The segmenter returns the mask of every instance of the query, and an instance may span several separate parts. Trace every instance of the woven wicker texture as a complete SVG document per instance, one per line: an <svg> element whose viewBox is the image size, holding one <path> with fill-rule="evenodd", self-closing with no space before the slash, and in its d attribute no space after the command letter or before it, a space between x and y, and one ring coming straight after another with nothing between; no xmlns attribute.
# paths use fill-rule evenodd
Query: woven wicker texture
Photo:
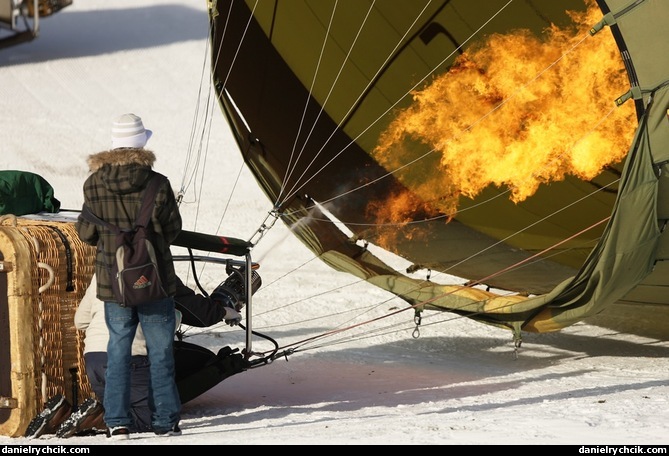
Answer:
<svg viewBox="0 0 669 456"><path fill-rule="evenodd" d="M17 227L34 246L32 268L33 323L36 402L36 409L41 410L44 402L56 393L64 394L72 404L79 403L91 396L91 388L85 373L83 354L83 333L74 327L74 314L79 303L83 297L94 273L94 248L80 241L73 223L63 222L44 222L18 218Z"/></svg>

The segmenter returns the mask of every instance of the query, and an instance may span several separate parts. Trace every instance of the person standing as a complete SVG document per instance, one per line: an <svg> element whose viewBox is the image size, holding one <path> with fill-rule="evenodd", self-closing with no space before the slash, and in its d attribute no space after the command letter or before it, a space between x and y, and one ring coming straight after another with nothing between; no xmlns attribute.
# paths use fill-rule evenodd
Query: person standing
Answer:
<svg viewBox="0 0 669 456"><path fill-rule="evenodd" d="M109 332L109 341L107 349L108 362L104 398L105 409L104 420L107 427L107 436L116 439L128 439L132 422L130 406L132 344L139 324L144 334L150 367L151 391L149 402L153 432L157 435L169 436L182 434L179 425L181 406L176 384L173 348L175 321L175 306L176 278L170 246L182 229L182 220L170 182L165 177L156 196L150 223L155 234L154 244L159 262L163 267L159 274L168 297L133 307L120 306L113 294L110 271L115 251L114 233L86 220L80 215L75 226L81 241L97 247L95 270L97 281L97 298L104 302L105 321ZM122 228L131 228L141 205L143 193L154 172L155 154L144 147L153 133L145 128L141 118L128 112L115 119L112 126L112 149L89 155L87 162L91 173L83 184L84 204L96 216Z"/></svg>

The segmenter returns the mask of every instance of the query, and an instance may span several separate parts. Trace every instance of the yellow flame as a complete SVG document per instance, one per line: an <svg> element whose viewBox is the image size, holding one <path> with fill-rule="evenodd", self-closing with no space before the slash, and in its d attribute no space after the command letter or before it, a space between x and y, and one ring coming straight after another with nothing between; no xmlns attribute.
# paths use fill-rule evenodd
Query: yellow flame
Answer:
<svg viewBox="0 0 669 456"><path fill-rule="evenodd" d="M412 94L414 103L398 115L381 137L375 152L376 159L391 171L415 159L415 143L427 145L439 159L434 166L421 168L420 185L416 185L416 169L401 170L395 175L425 201L430 201L444 213L455 214L459 195L473 198L489 185L509 189L511 201L520 202L534 194L541 184L562 180L569 174L584 180L594 179L607 165L619 163L625 155L637 124L632 102L616 108L614 99L630 87L616 44L610 34L602 32L592 37L587 32L602 16L593 0L586 0L587 12L568 12L574 24L567 28L549 27L542 39L525 30L491 36L459 57L448 73L435 78L429 86ZM403 212L398 207L411 199L404 196L401 200L385 202L394 209L379 212L380 219L401 222L416 208L408 204Z"/></svg>

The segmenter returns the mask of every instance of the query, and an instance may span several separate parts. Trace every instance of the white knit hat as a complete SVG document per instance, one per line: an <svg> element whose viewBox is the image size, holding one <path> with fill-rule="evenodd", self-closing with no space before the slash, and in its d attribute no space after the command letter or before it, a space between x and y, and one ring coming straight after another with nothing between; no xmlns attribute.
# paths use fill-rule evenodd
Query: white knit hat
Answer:
<svg viewBox="0 0 669 456"><path fill-rule="evenodd" d="M112 149L123 148L144 148L153 131L145 129L141 118L131 113L121 115L121 116L114 120L112 128Z"/></svg>

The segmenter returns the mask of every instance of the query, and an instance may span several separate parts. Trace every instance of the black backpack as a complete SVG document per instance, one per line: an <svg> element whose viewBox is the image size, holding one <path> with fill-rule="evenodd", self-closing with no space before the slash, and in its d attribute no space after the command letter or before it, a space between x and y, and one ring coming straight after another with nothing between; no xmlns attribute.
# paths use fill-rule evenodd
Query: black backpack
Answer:
<svg viewBox="0 0 669 456"><path fill-rule="evenodd" d="M151 215L155 199L161 180L159 175L154 173L148 184L144 193L141 206L133 227L129 229L123 229L97 217L85 204L82 210L82 217L91 222L109 229L115 236L116 245L114 261L111 265L107 265L110 275L112 289L117 301L123 306L135 306L167 297L160 275L160 270L153 242L153 232L150 226Z"/></svg>

